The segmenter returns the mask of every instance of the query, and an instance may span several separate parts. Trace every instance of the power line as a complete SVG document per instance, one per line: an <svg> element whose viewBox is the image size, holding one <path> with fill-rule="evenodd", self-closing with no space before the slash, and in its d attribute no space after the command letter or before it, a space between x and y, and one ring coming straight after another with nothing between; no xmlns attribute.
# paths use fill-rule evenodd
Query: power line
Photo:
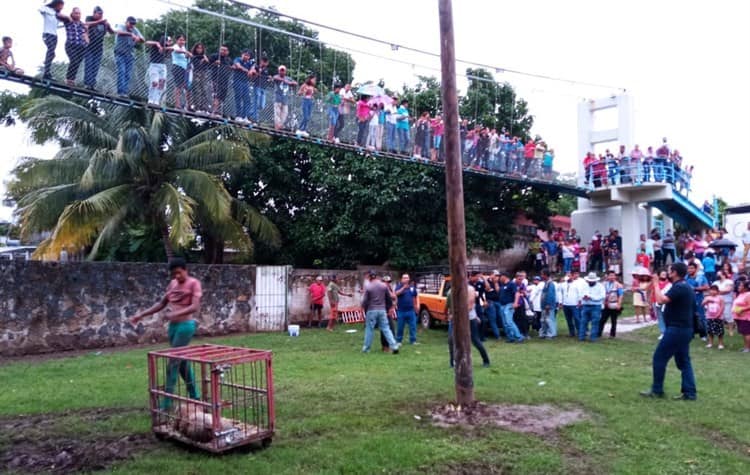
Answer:
<svg viewBox="0 0 750 475"><path fill-rule="evenodd" d="M276 10L262 7L237 0L225 0L230 3L240 5L257 10L264 13L286 18L331 31L348 35L358 38L388 46L393 50L401 49L437 58L440 58L440 54L401 44L391 42L358 33L345 30L280 12ZM494 65L490 65L456 58L456 62L499 72L504 72L541 79L609 89L625 90L625 88L582 81L569 79L537 73L533 73L511 69Z"/></svg>

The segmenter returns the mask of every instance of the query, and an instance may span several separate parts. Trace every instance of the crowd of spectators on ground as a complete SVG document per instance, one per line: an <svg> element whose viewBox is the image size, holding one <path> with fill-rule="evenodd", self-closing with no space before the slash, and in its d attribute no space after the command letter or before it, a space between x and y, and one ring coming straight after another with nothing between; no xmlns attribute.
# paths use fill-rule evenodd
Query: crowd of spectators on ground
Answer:
<svg viewBox="0 0 750 475"><path fill-rule="evenodd" d="M666 138L662 138L662 146L656 148L649 146L645 152L640 149L639 145L635 145L633 149L627 152L625 145L621 145L617 154L613 154L608 148L602 155L589 151L583 159L586 185L596 188L619 185L667 182L686 195L690 190L690 183L693 172L693 166L686 166L678 149L671 150Z"/></svg>
<svg viewBox="0 0 750 475"><path fill-rule="evenodd" d="M107 34L113 35L118 96L131 97L134 93L132 82L136 60L136 47L141 44L148 58L146 80L148 105L162 108L168 100L178 109L216 118L228 118L240 124L260 124L272 104L274 129L291 131L302 137L309 137L314 114L323 114L328 125L321 135L334 144L346 140L342 132L347 126L356 128L356 145L371 151L382 151L435 162L444 161L444 124L440 113L419 111L415 116L407 99L386 93L364 94L336 81L325 95L319 89L316 74L309 74L299 83L288 75L286 66L278 65L273 75L266 54L246 49L235 54L224 44L212 55L201 41L188 45L185 35L169 36L165 30L148 39L136 27L137 20L130 16L121 24L111 24L105 17L102 8L96 7L91 16L83 17L79 8L73 8L68 15L63 12L64 0L52 0L39 9L43 19L43 38L46 48L42 77L53 81L52 68L60 24L66 32L65 49L69 62L65 76L67 85L76 86L77 71L83 66L83 87L96 90ZM460 122L461 155L465 167L528 178L553 179L554 151L539 136L525 140L506 131L471 123L465 119ZM11 51L12 40L7 37L0 55L0 67L21 75L23 71L16 67ZM234 103L228 103L231 93Z"/></svg>

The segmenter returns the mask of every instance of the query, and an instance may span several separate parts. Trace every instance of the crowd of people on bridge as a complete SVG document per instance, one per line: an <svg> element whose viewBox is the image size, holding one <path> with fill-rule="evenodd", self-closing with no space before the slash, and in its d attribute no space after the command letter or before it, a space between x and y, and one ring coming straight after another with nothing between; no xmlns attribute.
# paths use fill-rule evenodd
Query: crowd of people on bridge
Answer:
<svg viewBox="0 0 750 475"><path fill-rule="evenodd" d="M640 184L652 182L657 183L661 182L670 184L685 195L690 191L690 183L693 172L693 166L686 166L678 149L671 150L666 138L662 138L662 145L655 150L652 146L647 147L645 152L636 144L633 149L628 152L625 145L621 145L617 154L613 154L608 148L603 154L587 153L583 160L586 185L596 188L618 185Z"/></svg>
<svg viewBox="0 0 750 475"><path fill-rule="evenodd" d="M209 53L207 46L199 41L189 46L185 35L169 36L165 30L148 39L137 27L136 17L127 17L123 23L114 24L107 20L101 7L97 7L86 17L76 6L66 13L64 0L51 0L39 9L43 19L43 39L46 50L42 71L43 80L54 80L52 73L61 24L65 32L65 51L69 61L65 75L66 85L96 90L104 53L104 41L107 35L114 35L114 57L117 95L127 98L139 95L132 83L136 61L136 47L142 45L148 58L146 74L147 104L154 107L164 107L168 96L175 108L207 117L227 118L243 125L260 124L272 108L274 129L292 132L301 137L308 137L313 119L322 115L328 126L320 135L333 143L345 142L344 129L356 129L356 145L371 151L380 151L436 162L444 161L444 124L441 114L421 111L414 115L407 98L389 94L370 95L360 94L349 84L333 83L330 91L324 94L319 89L316 74L308 74L300 82L289 76L286 65L277 65L274 75L266 54L249 49L233 52L224 44L214 53ZM475 124L464 118L460 123L461 154L465 167L527 178L553 179L554 151L539 136L526 140L505 130ZM17 67L11 51L13 39L6 37L0 50L0 69L22 75L24 71ZM77 84L77 73L83 68L83 84Z"/></svg>

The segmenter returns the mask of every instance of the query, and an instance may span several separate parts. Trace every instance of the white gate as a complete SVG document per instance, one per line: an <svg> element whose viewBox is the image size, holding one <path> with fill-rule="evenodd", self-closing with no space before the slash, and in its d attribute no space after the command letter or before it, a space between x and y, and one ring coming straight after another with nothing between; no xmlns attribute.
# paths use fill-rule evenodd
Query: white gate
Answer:
<svg viewBox="0 0 750 475"><path fill-rule="evenodd" d="M289 283L289 278L291 271L291 266L257 266L255 284L255 308L251 317L250 328L256 331L285 331L288 317L288 305L291 295L291 289Z"/></svg>

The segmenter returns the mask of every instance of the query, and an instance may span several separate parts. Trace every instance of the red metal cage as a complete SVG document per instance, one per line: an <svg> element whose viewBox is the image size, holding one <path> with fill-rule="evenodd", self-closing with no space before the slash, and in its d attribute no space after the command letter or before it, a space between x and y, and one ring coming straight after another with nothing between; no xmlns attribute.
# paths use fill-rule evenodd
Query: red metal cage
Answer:
<svg viewBox="0 0 750 475"><path fill-rule="evenodd" d="M152 428L157 437L174 439L216 453L228 450L255 442L260 442L265 446L269 445L274 434L275 420L272 367L272 355L271 351L206 344L148 352L150 410L152 418Z"/></svg>

